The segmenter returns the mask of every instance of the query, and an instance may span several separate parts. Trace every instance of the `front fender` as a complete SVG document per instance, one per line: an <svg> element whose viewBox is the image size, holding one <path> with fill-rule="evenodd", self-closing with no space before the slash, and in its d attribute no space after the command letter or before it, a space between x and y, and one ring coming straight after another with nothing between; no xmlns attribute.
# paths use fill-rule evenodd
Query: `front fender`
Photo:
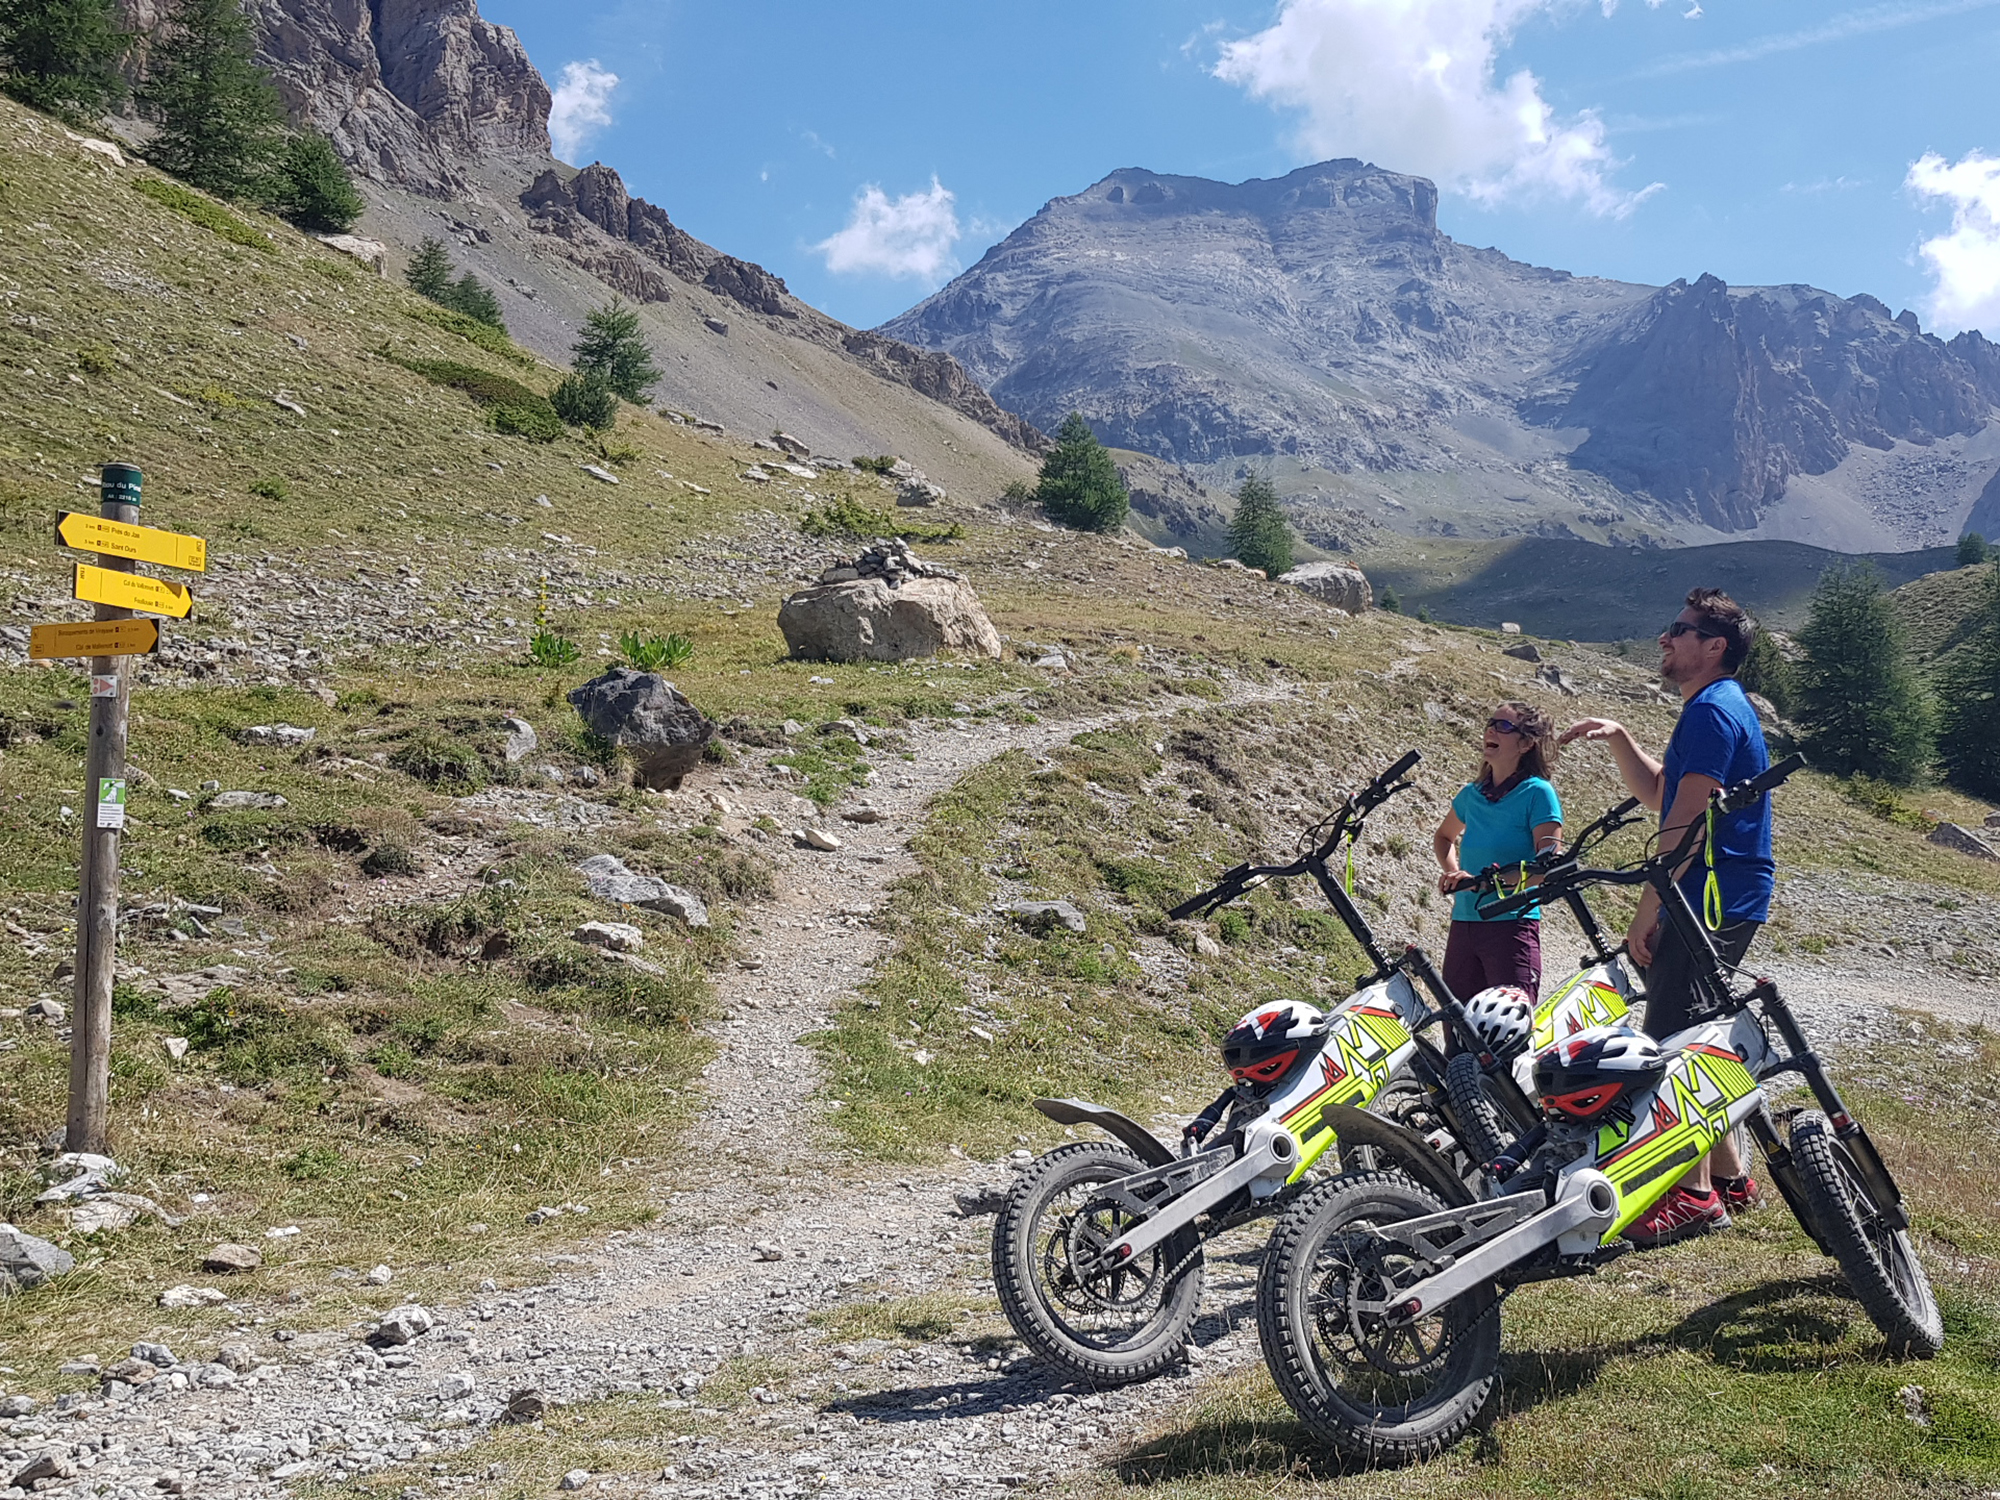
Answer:
<svg viewBox="0 0 2000 1500"><path fill-rule="evenodd" d="M1066 1125L1086 1124L1096 1126L1129 1148L1149 1166L1165 1166L1179 1159L1176 1154L1139 1123L1114 1110L1080 1100L1043 1098L1035 1101L1035 1107L1054 1122Z"/></svg>
<svg viewBox="0 0 2000 1500"><path fill-rule="evenodd" d="M1330 1104L1323 1107L1322 1121L1335 1131L1341 1148L1364 1145L1372 1147L1415 1181L1434 1192L1448 1207L1467 1206L1477 1201L1471 1191L1421 1136L1407 1126L1347 1105Z"/></svg>

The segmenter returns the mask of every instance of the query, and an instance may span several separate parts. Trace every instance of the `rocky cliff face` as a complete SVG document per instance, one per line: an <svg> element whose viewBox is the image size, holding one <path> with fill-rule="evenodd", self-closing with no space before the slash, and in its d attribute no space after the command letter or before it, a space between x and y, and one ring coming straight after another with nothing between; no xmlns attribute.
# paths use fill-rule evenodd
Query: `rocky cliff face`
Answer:
<svg viewBox="0 0 2000 1500"><path fill-rule="evenodd" d="M1999 351L1975 334L1944 343L1867 296L1846 300L1806 287L1730 289L1712 277L1657 290L1532 267L1441 234L1431 184L1348 159L1235 185L1127 169L1047 206L960 277L882 331L957 355L999 400L1045 427L1080 409L1105 440L1230 477L1247 461L1276 470L1308 514L1343 532L1375 523L1448 535L1515 532L1618 538L1619 529L1739 532L1765 526L1798 476L1825 476L1809 504L1835 512L1856 546L1933 543L1961 521L1999 455L1961 454L2000 404ZM1793 504L1780 519L1809 531Z"/></svg>
<svg viewBox="0 0 2000 1500"><path fill-rule="evenodd" d="M451 198L467 190L467 165L482 157L548 156L550 92L512 30L482 19L473 0L252 0L262 39L262 60L271 71L293 117L326 133L361 176L434 197ZM128 26L142 32L157 23L165 0L120 0Z"/></svg>
<svg viewBox="0 0 2000 1500"><path fill-rule="evenodd" d="M1913 313L1896 318L1872 296L1844 299L1804 286L1731 289L1712 275L1662 288L1630 317L1580 347L1559 372L1570 385L1565 397L1523 404L1531 418L1590 431L1569 460L1631 488L1683 505L1718 530L1752 529L1794 476L1830 474L1859 445L1885 452L1979 432L2000 400L1995 347L1974 331L1947 342L1921 333Z"/></svg>

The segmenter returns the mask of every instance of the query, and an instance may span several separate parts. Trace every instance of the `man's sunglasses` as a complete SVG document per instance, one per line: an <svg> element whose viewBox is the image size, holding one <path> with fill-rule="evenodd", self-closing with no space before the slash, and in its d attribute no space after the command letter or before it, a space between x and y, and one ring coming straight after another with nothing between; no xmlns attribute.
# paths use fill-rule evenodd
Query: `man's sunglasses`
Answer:
<svg viewBox="0 0 2000 1500"><path fill-rule="evenodd" d="M1721 638L1723 633L1692 623L1675 619L1660 633L1670 639L1677 639L1691 631L1703 639Z"/></svg>
<svg viewBox="0 0 2000 1500"><path fill-rule="evenodd" d="M1525 733L1523 727L1514 721L1505 718L1491 717L1486 722L1486 727L1503 734L1512 735Z"/></svg>

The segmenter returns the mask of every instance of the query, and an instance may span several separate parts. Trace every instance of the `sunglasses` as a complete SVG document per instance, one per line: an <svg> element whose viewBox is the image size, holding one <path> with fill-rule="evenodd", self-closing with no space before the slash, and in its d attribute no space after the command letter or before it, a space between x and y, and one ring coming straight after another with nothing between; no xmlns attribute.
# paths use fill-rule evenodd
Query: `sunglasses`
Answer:
<svg viewBox="0 0 2000 1500"><path fill-rule="evenodd" d="M1675 619L1660 634L1670 639L1677 639L1691 631L1703 639L1720 638L1722 633L1699 625Z"/></svg>
<svg viewBox="0 0 2000 1500"><path fill-rule="evenodd" d="M1499 717L1490 717L1486 722L1486 727L1502 734L1513 735L1525 733L1523 727L1513 720Z"/></svg>

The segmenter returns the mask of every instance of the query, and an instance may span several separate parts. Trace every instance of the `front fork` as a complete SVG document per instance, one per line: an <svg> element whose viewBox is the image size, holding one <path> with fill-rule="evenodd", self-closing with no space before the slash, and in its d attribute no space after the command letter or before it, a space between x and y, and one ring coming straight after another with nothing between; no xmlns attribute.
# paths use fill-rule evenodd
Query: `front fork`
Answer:
<svg viewBox="0 0 2000 1500"><path fill-rule="evenodd" d="M1760 1083L1789 1072L1801 1075L1862 1178L1878 1216L1893 1231L1910 1227L1900 1190L1864 1127L1852 1116L1772 981L1760 979L1747 998L1762 1003L1763 1015L1776 1026L1788 1054L1784 1061L1762 1073ZM1788 1145L1779 1139L1768 1105L1754 1113L1746 1122L1767 1160L1772 1177L1789 1207L1823 1250L1827 1248L1811 1217Z"/></svg>

